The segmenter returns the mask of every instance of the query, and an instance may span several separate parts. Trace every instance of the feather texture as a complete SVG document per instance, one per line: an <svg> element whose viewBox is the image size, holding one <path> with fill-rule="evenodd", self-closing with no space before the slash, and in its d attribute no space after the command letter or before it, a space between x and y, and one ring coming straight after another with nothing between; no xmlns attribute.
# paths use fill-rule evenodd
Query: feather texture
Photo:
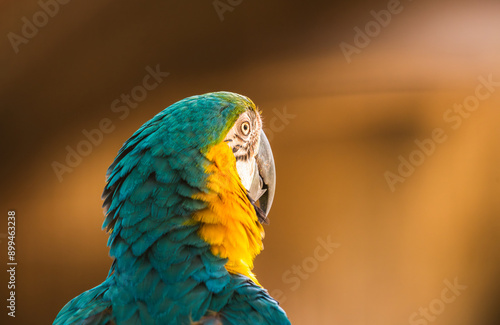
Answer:
<svg viewBox="0 0 500 325"><path fill-rule="evenodd" d="M109 232L110 254L114 261L107 279L100 285L71 300L59 313L53 324L289 324L286 314L259 284L251 271L254 257L262 250L263 230L235 169L235 158L230 149L222 140L241 113L247 110L256 110L254 104L246 97L232 93L220 92L186 98L168 107L142 126L122 147L107 173L108 178L103 194L106 217L103 225Z"/></svg>

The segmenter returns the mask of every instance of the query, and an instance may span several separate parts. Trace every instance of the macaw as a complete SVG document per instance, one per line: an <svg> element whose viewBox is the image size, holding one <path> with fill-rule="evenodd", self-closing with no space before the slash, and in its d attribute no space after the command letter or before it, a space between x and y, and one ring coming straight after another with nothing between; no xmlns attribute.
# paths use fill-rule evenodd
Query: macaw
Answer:
<svg viewBox="0 0 500 325"><path fill-rule="evenodd" d="M55 324L291 324L285 312L260 284L252 272L254 259L263 249L264 225L272 203L275 189L275 168L271 148L262 128L260 112L248 97L229 92L215 92L186 98L169 106L143 125L125 142L107 173L107 181L103 194L105 213L104 227L109 233L108 245L113 262L106 280L100 285L81 294L66 304L56 317Z"/></svg>

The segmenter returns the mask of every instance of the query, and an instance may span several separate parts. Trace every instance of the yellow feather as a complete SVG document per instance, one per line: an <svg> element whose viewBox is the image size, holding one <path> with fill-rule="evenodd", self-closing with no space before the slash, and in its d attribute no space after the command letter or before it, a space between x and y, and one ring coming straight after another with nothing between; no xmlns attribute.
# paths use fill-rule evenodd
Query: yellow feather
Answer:
<svg viewBox="0 0 500 325"><path fill-rule="evenodd" d="M210 244L212 253L223 258L227 258L226 269L231 273L242 274L253 280L256 284L260 285L252 272L254 259L263 249L262 240L264 233L262 226L259 222L254 209L248 198L238 175L234 156L229 146L224 142L213 147L207 152L206 157L211 163L207 167L209 193L200 193L193 196L193 198L207 202L209 207L198 212L193 216L193 220L201 224L199 232L200 237Z"/></svg>

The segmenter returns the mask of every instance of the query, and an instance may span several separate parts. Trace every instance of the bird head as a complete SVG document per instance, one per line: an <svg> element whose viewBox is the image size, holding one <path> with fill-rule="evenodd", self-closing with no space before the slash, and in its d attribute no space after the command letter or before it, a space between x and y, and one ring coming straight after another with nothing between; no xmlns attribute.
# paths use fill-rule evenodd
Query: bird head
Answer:
<svg viewBox="0 0 500 325"><path fill-rule="evenodd" d="M262 128L262 120L259 112L248 98L245 98L249 108L242 113L240 115L227 134L224 140L230 147L236 159L236 169L243 185L247 191L252 202L258 203L257 207L257 213L261 222L267 222L267 216L272 205L274 194L276 181L274 160L271 148L268 140Z"/></svg>
<svg viewBox="0 0 500 325"><path fill-rule="evenodd" d="M265 223L272 204L275 188L275 170L272 152L268 141L262 129L262 119L254 103L248 97L228 92L217 92L186 98L168 107L147 122L126 141L108 171L107 184L103 194L106 219L103 226L110 231L110 254L117 259L123 256L139 257L145 254L149 248L155 249L165 242L172 246L172 240L181 243L188 241L178 233L193 229L198 238L209 245L213 255L227 260L225 267L229 272L246 275L258 283L251 271L254 257L262 250L263 229L261 223Z"/></svg>

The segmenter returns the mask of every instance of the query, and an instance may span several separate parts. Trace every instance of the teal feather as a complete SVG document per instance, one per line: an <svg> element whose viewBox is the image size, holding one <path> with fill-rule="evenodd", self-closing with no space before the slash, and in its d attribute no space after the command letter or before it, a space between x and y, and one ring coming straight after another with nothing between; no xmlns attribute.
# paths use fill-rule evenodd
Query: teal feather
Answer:
<svg viewBox="0 0 500 325"><path fill-rule="evenodd" d="M114 261L107 279L103 283L71 300L59 313L53 324L195 324L290 324L285 313L266 291L246 277L228 273L225 267L227 260L211 254L210 245L198 236L199 225L188 222L193 214L208 207L206 203L192 198L195 194L211 192L206 185L208 175L204 172L209 163L203 153L212 145L220 143L239 115L247 109L249 102L242 96L225 92L220 92L186 98L168 107L138 129L122 147L107 173L107 183L103 191L104 207L107 213L102 227L110 231L108 243Z"/></svg>

